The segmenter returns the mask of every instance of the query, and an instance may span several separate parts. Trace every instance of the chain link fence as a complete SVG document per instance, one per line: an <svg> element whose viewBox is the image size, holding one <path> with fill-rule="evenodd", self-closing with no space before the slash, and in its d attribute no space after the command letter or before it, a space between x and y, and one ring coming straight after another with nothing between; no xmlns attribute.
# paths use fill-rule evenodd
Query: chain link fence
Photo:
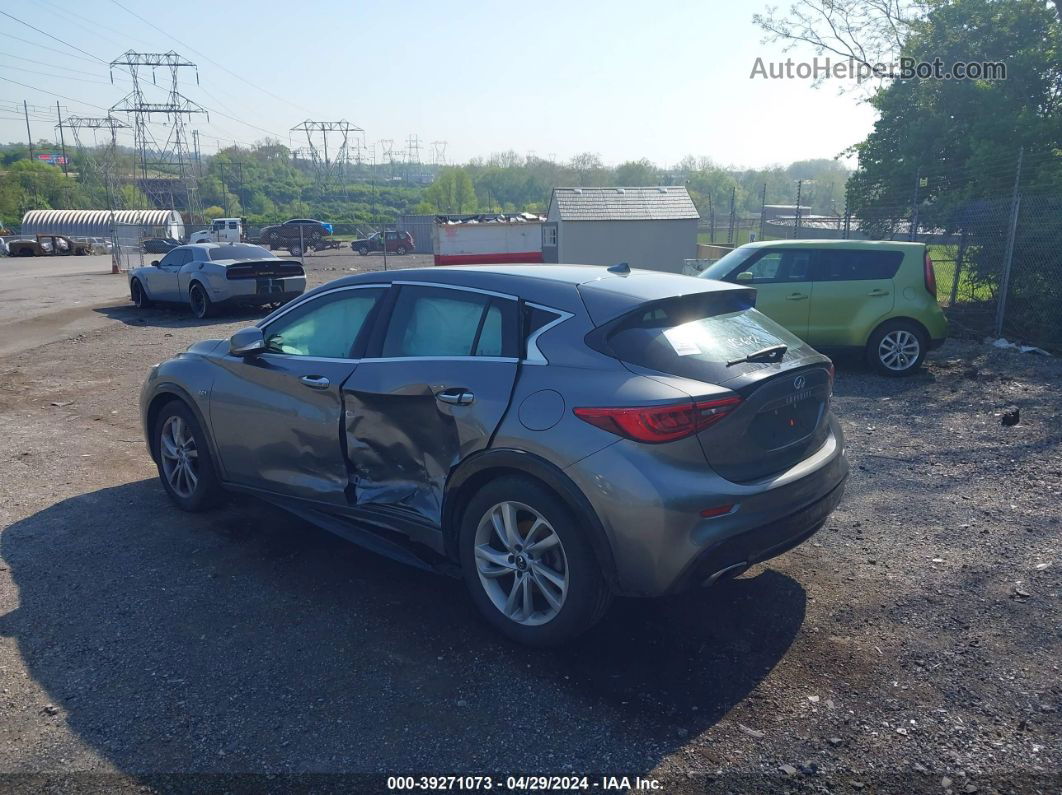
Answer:
<svg viewBox="0 0 1062 795"><path fill-rule="evenodd" d="M1021 179L1035 180L1035 175L1022 174L1019 158L1012 195L957 199L952 194L939 192L929 200L918 201L917 192L910 203L885 205L868 203L840 214L816 214L808 207L791 206L769 214L765 192L764 209L758 218L749 215L717 218L715 224L701 223L699 241L729 248L752 240L835 239L912 241L924 243L933 261L938 282L938 300L946 309L954 333L979 337L997 337L1062 352L1062 194L1021 192Z"/></svg>

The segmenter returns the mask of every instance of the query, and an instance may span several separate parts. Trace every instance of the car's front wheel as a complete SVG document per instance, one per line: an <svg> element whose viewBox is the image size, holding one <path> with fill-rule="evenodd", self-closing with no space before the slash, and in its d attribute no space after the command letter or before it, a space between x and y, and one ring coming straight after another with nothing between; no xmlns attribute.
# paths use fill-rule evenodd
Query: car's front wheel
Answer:
<svg viewBox="0 0 1062 795"><path fill-rule="evenodd" d="M196 512L208 509L218 504L223 499L223 491L214 467L204 433L191 410L179 400L174 400L163 407L156 420L154 434L157 467L162 484L171 500L182 510Z"/></svg>
<svg viewBox="0 0 1062 795"><path fill-rule="evenodd" d="M294 257L300 257L303 253L303 249L301 245L297 243L293 243L288 247L290 254Z"/></svg>
<svg viewBox="0 0 1062 795"><path fill-rule="evenodd" d="M151 301L149 300L139 279L133 279L130 285L131 297L133 304L139 309L144 309L150 307Z"/></svg>
<svg viewBox="0 0 1062 795"><path fill-rule="evenodd" d="M367 247L361 246L356 249L357 253L361 256L365 256L369 253Z"/></svg>
<svg viewBox="0 0 1062 795"><path fill-rule="evenodd" d="M503 477L487 485L472 498L464 512L459 541L459 553L464 579L476 606L489 623L517 642L538 646L556 645L582 634L601 618L612 598L592 548L570 509L554 494L534 480L518 477Z"/></svg>
<svg viewBox="0 0 1062 795"><path fill-rule="evenodd" d="M405 246L398 246L394 252L398 255L404 255L408 252Z"/></svg>
<svg viewBox="0 0 1062 795"><path fill-rule="evenodd" d="M191 286L189 293L189 304L192 311L196 318L200 319L204 319L210 316L213 310L212 303L203 286L197 282Z"/></svg>
<svg viewBox="0 0 1062 795"><path fill-rule="evenodd" d="M917 371L926 356L928 341L923 330L913 323L905 320L894 320L882 324L870 337L867 347L867 355L868 363L881 374L893 377L907 376Z"/></svg>

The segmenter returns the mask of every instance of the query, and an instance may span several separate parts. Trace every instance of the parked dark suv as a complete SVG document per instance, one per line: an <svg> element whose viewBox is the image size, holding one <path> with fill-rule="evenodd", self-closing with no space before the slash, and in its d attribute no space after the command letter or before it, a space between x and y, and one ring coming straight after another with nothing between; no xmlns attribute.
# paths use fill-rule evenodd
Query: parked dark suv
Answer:
<svg viewBox="0 0 1062 795"><path fill-rule="evenodd" d="M332 532L410 564L462 575L475 604L489 622L513 638L529 644L557 643L579 634L601 617L613 594L653 596L715 583L801 543L820 527L841 498L848 470L840 428L830 409L834 370L830 360L754 309L754 288L656 272L595 267L530 265L413 269L352 275L321 286L226 340L206 340L152 369L140 393L144 430L164 488L179 509L206 510L231 490L254 494Z"/></svg>
<svg viewBox="0 0 1062 795"><path fill-rule="evenodd" d="M381 233L379 232L366 238L356 240L351 243L351 248L362 256L375 252L383 252L385 244L388 254L404 255L415 250L414 239L409 232L400 232L392 230L386 230Z"/></svg>
<svg viewBox="0 0 1062 795"><path fill-rule="evenodd" d="M332 235L333 225L314 219L291 219L281 224L264 227L260 234L260 243L272 250L281 249L286 249L294 256L301 256L305 251L318 249L324 240Z"/></svg>

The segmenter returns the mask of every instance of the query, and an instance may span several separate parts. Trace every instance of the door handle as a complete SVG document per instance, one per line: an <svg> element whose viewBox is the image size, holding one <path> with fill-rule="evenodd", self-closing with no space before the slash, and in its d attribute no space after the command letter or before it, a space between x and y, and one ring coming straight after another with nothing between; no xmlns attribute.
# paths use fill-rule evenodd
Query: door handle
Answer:
<svg viewBox="0 0 1062 795"><path fill-rule="evenodd" d="M473 393L463 388L453 388L436 393L435 398L441 402L453 405L470 405L475 399Z"/></svg>
<svg viewBox="0 0 1062 795"><path fill-rule="evenodd" d="M808 298L807 294L799 293L793 293L785 298L788 300L794 301L798 300L804 300Z"/></svg>
<svg viewBox="0 0 1062 795"><path fill-rule="evenodd" d="M325 389L329 387L330 383L329 378L321 376L308 375L300 378L301 383L311 388L318 389Z"/></svg>
<svg viewBox="0 0 1062 795"><path fill-rule="evenodd" d="M869 292L867 296L878 297L887 296L890 292L882 289L876 289Z"/></svg>

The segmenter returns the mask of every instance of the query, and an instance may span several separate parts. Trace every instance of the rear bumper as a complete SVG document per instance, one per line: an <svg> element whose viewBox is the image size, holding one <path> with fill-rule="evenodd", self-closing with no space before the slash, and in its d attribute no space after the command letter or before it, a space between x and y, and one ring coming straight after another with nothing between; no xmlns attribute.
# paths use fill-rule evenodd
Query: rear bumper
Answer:
<svg viewBox="0 0 1062 795"><path fill-rule="evenodd" d="M620 441L569 466L565 471L589 500L605 531L615 564L614 590L625 596L659 596L702 581L723 567L766 560L801 542L822 524L840 499L849 470L840 425L831 416L829 437L817 451L784 471L754 483L736 483L722 477L708 466L698 446L694 455L665 457L634 442ZM726 505L734 506L725 514L703 519L700 511Z"/></svg>
<svg viewBox="0 0 1062 795"><path fill-rule="evenodd" d="M830 492L811 504L770 524L740 533L710 546L691 563L670 590L675 592L712 584L718 580L739 575L752 565L778 556L804 542L822 527L829 515L841 501L845 485L843 481Z"/></svg>
<svg viewBox="0 0 1062 795"><path fill-rule="evenodd" d="M259 306L267 304L285 302L302 295L306 286L306 276L292 276L288 277L263 279L239 279L225 280L218 288L210 287L210 297L212 302L219 305L232 305Z"/></svg>

